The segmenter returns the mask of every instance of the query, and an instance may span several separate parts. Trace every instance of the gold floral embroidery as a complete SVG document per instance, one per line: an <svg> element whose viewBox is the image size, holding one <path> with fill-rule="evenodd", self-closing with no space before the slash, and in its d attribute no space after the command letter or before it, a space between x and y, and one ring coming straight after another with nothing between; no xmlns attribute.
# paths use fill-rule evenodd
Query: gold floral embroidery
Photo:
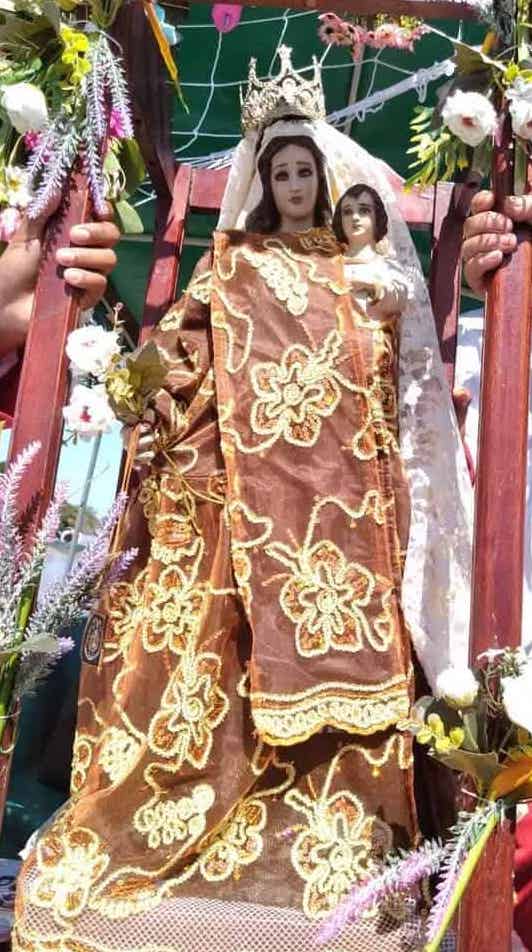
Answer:
<svg viewBox="0 0 532 952"><path fill-rule="evenodd" d="M146 569L138 574L132 583L126 582L117 583L110 588L107 598L107 606L110 622L107 627L103 649L103 663L109 663L120 657L125 657L137 628L142 626L145 617L144 594L144 585L146 577Z"/></svg>
<svg viewBox="0 0 532 952"><path fill-rule="evenodd" d="M387 454L391 451L400 452L396 436L393 429L393 423L396 419L396 395L394 386L377 378L371 383L370 388L361 393L361 398L365 405L363 426L354 436L352 446L353 454L359 459L366 461L374 458L379 451Z"/></svg>
<svg viewBox="0 0 532 952"><path fill-rule="evenodd" d="M142 643L147 652L158 652L166 648L175 653L179 654L185 651L188 645L192 643L199 629L205 592L200 585L194 586L179 566L171 566L162 571L157 582L148 584L148 606L146 612L146 622L142 634Z"/></svg>
<svg viewBox="0 0 532 952"><path fill-rule="evenodd" d="M73 749L71 771L70 789L73 796L77 795L85 784L87 778L88 770L92 761L93 751L93 746L96 739L81 733L76 733Z"/></svg>
<svg viewBox="0 0 532 952"><path fill-rule="evenodd" d="M240 803L221 831L205 847L199 859L199 870L204 879L210 882L224 881L231 876L238 876L240 867L250 865L258 859L263 849L263 839L261 832L266 824L267 813L265 805L259 800L252 797Z"/></svg>
<svg viewBox="0 0 532 952"><path fill-rule="evenodd" d="M282 242L278 242L276 247L272 247L268 239L264 244L264 251L256 251L251 248L243 246L231 249L229 253L229 262L225 261L222 267L222 262L218 259L218 274L222 281L229 281L234 277L238 260L240 256L256 269L266 284L272 291L279 302L286 305L287 310L294 316L300 316L306 311L308 304L308 286L301 276L300 269L290 261L286 254L286 250Z"/></svg>
<svg viewBox="0 0 532 952"><path fill-rule="evenodd" d="M291 850L291 858L294 869L304 882L303 909L308 917L315 920L323 918L332 910L355 883L368 877L376 867L375 859L384 855L394 845L391 827L379 818L365 813L362 801L347 789L329 794L340 753L332 761L321 795L317 798L306 795L296 789L285 794L285 803L306 817L306 824L296 837Z"/></svg>
<svg viewBox="0 0 532 952"><path fill-rule="evenodd" d="M215 802L215 792L209 784L198 784L192 790L189 796L184 796L177 800L161 800L155 797L136 811L133 820L133 824L138 833L146 837L148 847L154 850L162 846L169 846L176 842L186 841L187 844L196 840L202 835L206 827L206 814Z"/></svg>
<svg viewBox="0 0 532 952"><path fill-rule="evenodd" d="M164 332L175 330L179 330L181 328L188 304L186 296L170 308L162 318L158 325L158 329Z"/></svg>
<svg viewBox="0 0 532 952"><path fill-rule="evenodd" d="M159 710L149 724L148 741L152 750L166 758L175 758L176 770L186 761L198 770L206 766L213 742L213 730L222 723L229 709L229 701L219 684L221 676L221 659L213 653L200 653L186 652L164 692Z"/></svg>
<svg viewBox="0 0 532 952"><path fill-rule="evenodd" d="M351 510L338 500L329 497L317 502L312 511L304 544L300 549L280 543L271 543L265 548L266 553L288 567L291 573L280 591L279 602L284 614L295 624L296 649L303 658L326 654L332 649L354 653L362 649L364 638L376 652L388 651L393 639L394 619L390 598L393 586L389 580L375 574L359 563L349 562L338 546L328 539L312 542L313 535L319 523L320 514L326 505L334 504L352 519L360 517L360 511ZM379 598L383 610L375 622L369 623L368 612Z"/></svg>
<svg viewBox="0 0 532 952"><path fill-rule="evenodd" d="M93 831L83 828L76 828L67 832L63 835L52 833L44 836L38 843L36 852L38 875L34 882L29 886L30 900L39 907L52 910L57 917L69 919L78 916L86 906L91 888L102 876L110 862L110 857L104 850L101 840Z"/></svg>
<svg viewBox="0 0 532 952"><path fill-rule="evenodd" d="M273 521L268 517L260 516L248 507L242 499L234 499L228 506L226 512L227 520L231 530L231 550L233 570L241 598L245 608L249 612L252 600L252 591L250 583L252 571L252 566L248 551L263 544L270 538L273 527Z"/></svg>
<svg viewBox="0 0 532 952"><path fill-rule="evenodd" d="M113 784L118 783L124 779L132 768L138 757L140 749L140 743L123 729L110 726L104 732L100 740L100 747L98 755L98 764L108 776Z"/></svg>
<svg viewBox="0 0 532 952"><path fill-rule="evenodd" d="M193 299L203 304L207 305L210 303L212 286L212 270L208 270L197 276L192 279L188 286L187 291Z"/></svg>
<svg viewBox="0 0 532 952"><path fill-rule="evenodd" d="M220 287L217 287L211 313L211 321L212 327L223 331L227 337L227 352L225 358L225 366L227 371L232 374L238 373L245 365L250 356L253 334L253 323L250 317L233 303ZM244 333L243 341L235 335L235 330L227 320L227 315L243 325ZM236 356L238 349L241 353L238 361ZM222 308L218 302L221 302Z"/></svg>
<svg viewBox="0 0 532 952"><path fill-rule="evenodd" d="M330 541L317 542L300 561L298 573L290 577L281 590L280 602L284 612L296 625L296 643L298 651L303 657L311 657L327 653L331 648L354 653L363 648L363 636L371 640L370 626L362 609L369 605L375 587L374 576L360 564L347 562L342 552Z"/></svg>
<svg viewBox="0 0 532 952"><path fill-rule="evenodd" d="M321 431L322 420L333 414L341 398L341 392L333 369L341 347L341 337L338 332L334 331L329 334L320 350L313 352L303 345L293 345L283 353L280 364L269 362L256 364L251 371L251 381L254 392L258 399L253 403L250 420L253 431L262 436L272 436L272 442L282 437L288 442L298 446L313 446L317 441Z"/></svg>

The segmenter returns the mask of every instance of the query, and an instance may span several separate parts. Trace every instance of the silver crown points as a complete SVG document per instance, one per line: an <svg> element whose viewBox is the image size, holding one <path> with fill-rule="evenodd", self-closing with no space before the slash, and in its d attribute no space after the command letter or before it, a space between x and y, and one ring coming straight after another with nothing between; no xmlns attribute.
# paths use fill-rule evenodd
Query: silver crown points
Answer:
<svg viewBox="0 0 532 952"><path fill-rule="evenodd" d="M279 48L280 70L277 76L263 80L258 78L256 72L256 58L251 59L249 69L247 90L245 96L240 90L242 125L243 131L247 132L260 129L274 121L292 115L312 120L324 119L326 114L320 67L316 57L313 57L313 75L311 79L306 79L292 67L291 48L284 45Z"/></svg>

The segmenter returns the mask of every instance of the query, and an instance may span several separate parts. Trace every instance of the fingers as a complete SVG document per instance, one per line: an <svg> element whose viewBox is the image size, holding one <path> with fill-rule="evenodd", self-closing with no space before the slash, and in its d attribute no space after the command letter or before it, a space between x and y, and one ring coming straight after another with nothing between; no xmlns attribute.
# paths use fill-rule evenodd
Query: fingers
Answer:
<svg viewBox="0 0 532 952"><path fill-rule="evenodd" d="M501 250L494 250L484 254L478 254L465 263L464 271L467 282L474 292L481 296L486 289L486 281L491 272L495 269L502 263L504 255Z"/></svg>
<svg viewBox="0 0 532 952"><path fill-rule="evenodd" d="M464 222L464 236L466 239L476 235L487 233L494 233L498 234L511 233L513 229L513 223L509 216L492 211L485 211L474 214Z"/></svg>
<svg viewBox="0 0 532 952"><path fill-rule="evenodd" d="M64 279L67 284L76 289L81 291L80 304L83 309L89 309L95 306L106 292L107 281L104 275L95 271L88 271L71 268L67 268L64 273Z"/></svg>
<svg viewBox="0 0 532 952"><path fill-rule="evenodd" d="M468 261L478 255L485 254L495 251L499 251L504 254L508 254L514 251L517 246L517 237L512 233L500 233L482 232L464 241L462 250L464 261Z"/></svg>
<svg viewBox="0 0 532 952"><path fill-rule="evenodd" d="M71 243L77 246L109 248L113 248L118 242L120 238L120 232L118 228L112 220L101 220L103 221L90 222L72 227L69 235Z"/></svg>
<svg viewBox="0 0 532 952"><path fill-rule="evenodd" d="M66 248L58 249L56 255L56 259L59 264L65 267L97 272L106 275L110 273L116 265L117 261L117 257L114 251L106 247L97 248Z"/></svg>
<svg viewBox="0 0 532 952"><path fill-rule="evenodd" d="M471 202L471 215L475 215L479 213L490 211L494 208L495 200L494 193L487 190L481 190L474 195Z"/></svg>
<svg viewBox="0 0 532 952"><path fill-rule="evenodd" d="M532 224L532 195L524 195L522 196L511 196L505 199L504 206L504 212L515 222L528 223Z"/></svg>

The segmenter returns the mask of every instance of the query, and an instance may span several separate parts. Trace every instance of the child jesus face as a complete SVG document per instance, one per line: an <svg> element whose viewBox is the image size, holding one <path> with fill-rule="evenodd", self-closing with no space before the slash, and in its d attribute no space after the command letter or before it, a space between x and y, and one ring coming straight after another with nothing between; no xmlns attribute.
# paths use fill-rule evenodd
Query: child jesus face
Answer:
<svg viewBox="0 0 532 952"><path fill-rule="evenodd" d="M341 219L344 233L348 243L350 253L355 254L368 245L375 246L376 213L374 200L370 193L363 191L357 196L348 196L343 200L341 208Z"/></svg>

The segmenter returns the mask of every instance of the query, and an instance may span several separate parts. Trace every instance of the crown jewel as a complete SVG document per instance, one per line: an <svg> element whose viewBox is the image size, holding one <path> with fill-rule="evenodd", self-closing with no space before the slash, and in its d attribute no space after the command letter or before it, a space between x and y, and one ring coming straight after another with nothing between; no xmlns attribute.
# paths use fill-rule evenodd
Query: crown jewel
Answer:
<svg viewBox="0 0 532 952"><path fill-rule="evenodd" d="M326 115L320 68L317 59L313 57L314 74L311 79L304 79L292 66L291 55L292 51L289 47L281 46L278 52L281 64L278 76L261 81L256 75L256 58L250 60L247 90L244 97L241 92L242 127L245 132L259 129L276 120L291 115L309 119L324 119Z"/></svg>

